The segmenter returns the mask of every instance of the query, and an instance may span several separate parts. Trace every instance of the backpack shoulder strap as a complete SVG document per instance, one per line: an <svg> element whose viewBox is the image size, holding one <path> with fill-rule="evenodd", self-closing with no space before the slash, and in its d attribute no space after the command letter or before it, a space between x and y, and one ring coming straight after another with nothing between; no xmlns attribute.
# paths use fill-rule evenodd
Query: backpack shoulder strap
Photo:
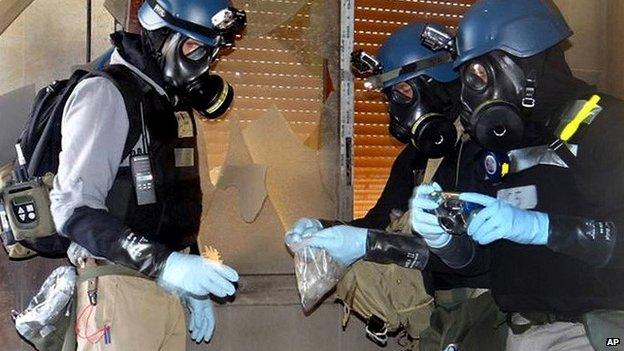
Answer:
<svg viewBox="0 0 624 351"><path fill-rule="evenodd" d="M49 156L47 150L52 146L57 148L60 152L61 124L61 120L64 107L68 99L75 87L84 77L88 75L87 71L78 69L74 72L69 79L62 81L56 81L44 89L39 92L35 98L35 103L29 115L29 123L24 130L17 141L28 155L28 173L31 175L39 175L43 173L41 168L42 160ZM44 115L48 117L43 119L38 118ZM36 132L39 128L40 132Z"/></svg>
<svg viewBox="0 0 624 351"><path fill-rule="evenodd" d="M422 183L424 184L428 184L432 182L435 175L441 164L443 160L443 158L439 159L432 159L428 160L428 161Z"/></svg>
<svg viewBox="0 0 624 351"><path fill-rule="evenodd" d="M88 76L92 77L97 76L109 79L118 89L123 97L129 120L129 130L122 155L122 160L129 156L140 137L142 132L142 124L141 120L142 106L142 101L145 94L150 88L146 82L145 82L128 68L122 65L110 65L100 71L94 71Z"/></svg>
<svg viewBox="0 0 624 351"><path fill-rule="evenodd" d="M434 179L435 175L443 162L444 158L438 159L429 159L426 166L425 172L423 177L422 184L430 184ZM466 140L464 138L465 132L464 134L464 129L459 119L454 123L454 124L458 131L457 136L457 143L462 143ZM461 150L459 156L457 157L461 157Z"/></svg>

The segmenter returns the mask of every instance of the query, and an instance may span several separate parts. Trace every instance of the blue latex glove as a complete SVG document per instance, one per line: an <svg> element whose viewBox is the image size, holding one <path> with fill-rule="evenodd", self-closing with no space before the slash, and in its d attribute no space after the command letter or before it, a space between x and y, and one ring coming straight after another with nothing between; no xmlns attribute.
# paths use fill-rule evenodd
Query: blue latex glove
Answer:
<svg viewBox="0 0 624 351"><path fill-rule="evenodd" d="M431 213L425 212L434 210L438 208L439 204L431 199L431 193L443 191L439 184L434 183L430 185L421 185L415 188L414 194L410 202L410 218L412 229L423 237L429 247L434 248L441 248L447 245L451 239L451 234L447 233L439 224L437 216Z"/></svg>
<svg viewBox="0 0 624 351"><path fill-rule="evenodd" d="M468 234L478 243L485 245L497 240L505 239L522 244L543 245L547 244L549 232L549 218L547 214L539 212L524 210L500 200L492 197L476 193L461 193L460 200L476 203L486 207L471 219L468 228Z"/></svg>
<svg viewBox="0 0 624 351"><path fill-rule="evenodd" d="M348 266L364 256L366 252L366 248L367 234L368 230L364 228L359 228L343 225L328 228L317 232L311 235L305 246L313 247L326 250L331 256L345 265Z"/></svg>
<svg viewBox="0 0 624 351"><path fill-rule="evenodd" d="M215 261L209 260L197 255L191 255L174 252L168 258L162 273L158 280L158 284L173 293L183 296L191 295L197 297L206 297L210 294L220 297L224 297L235 293L235 288L233 282L238 281L239 277L237 272L233 269L225 265Z"/></svg>
<svg viewBox="0 0 624 351"><path fill-rule="evenodd" d="M191 339L200 344L202 341L209 342L213 335L215 327L215 318L213 304L210 299L197 299L190 297L185 297L185 303L190 313L188 328L191 333Z"/></svg>
<svg viewBox="0 0 624 351"><path fill-rule="evenodd" d="M306 237L323 230L323 226L317 219L309 218L301 218L294 224L292 228L287 231L285 235L285 244L289 246L294 243L300 242Z"/></svg>

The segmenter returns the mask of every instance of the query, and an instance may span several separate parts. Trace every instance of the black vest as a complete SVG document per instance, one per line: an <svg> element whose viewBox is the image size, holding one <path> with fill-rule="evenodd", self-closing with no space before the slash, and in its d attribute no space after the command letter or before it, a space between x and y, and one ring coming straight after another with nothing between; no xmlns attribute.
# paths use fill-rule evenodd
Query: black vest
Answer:
<svg viewBox="0 0 624 351"><path fill-rule="evenodd" d="M489 279L493 296L501 310L508 312L554 312L573 315L600 309L624 309L624 275L620 271L596 268L570 256L557 253L544 246L523 245L504 240L499 240L489 245L491 256ZM497 190L533 185L537 188L538 204L534 210L547 213L567 215L602 220L596 212L596 207L588 204L583 200L578 189L585 184L577 184L579 177L574 177L575 167L565 168L544 165L540 165L515 174L507 175L501 184L494 185L485 180L485 171L482 165L483 151L473 142L469 141L463 146L457 187L455 187L457 152L454 156L446 158L436 174L435 178L446 191L475 192L497 197ZM606 118L610 111L606 110L597 118Z"/></svg>
<svg viewBox="0 0 624 351"><path fill-rule="evenodd" d="M123 220L132 231L162 244L173 250L181 250L196 244L202 209L202 194L199 174L196 135L197 131L191 112L186 119L186 129L191 134L179 132L179 122L168 99L160 94L149 84L127 69L127 74L132 75L137 84L135 100L125 96L126 101L140 101L142 112L150 142L148 148L152 165L157 203L138 206L130 167L122 164L107 198L107 206L111 214ZM141 107L136 105L132 108L127 108L130 122L129 138L135 137L142 132L141 121Z"/></svg>

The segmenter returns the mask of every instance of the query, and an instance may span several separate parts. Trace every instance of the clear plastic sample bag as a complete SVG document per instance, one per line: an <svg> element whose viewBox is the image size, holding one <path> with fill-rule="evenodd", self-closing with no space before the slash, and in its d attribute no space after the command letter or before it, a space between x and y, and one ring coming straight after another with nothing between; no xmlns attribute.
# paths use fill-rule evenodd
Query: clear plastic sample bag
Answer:
<svg viewBox="0 0 624 351"><path fill-rule="evenodd" d="M333 258L325 250L307 246L310 238L304 235L299 238L289 238L287 245L294 254L294 261L296 278L302 306L305 313L310 313L329 293L346 273L347 267Z"/></svg>
<svg viewBox="0 0 624 351"><path fill-rule="evenodd" d="M76 282L76 272L75 267L65 266L55 269L49 277L45 280L38 293L34 296L25 310L20 313L14 312L15 326L19 334L36 346L38 350L48 350L55 349L58 344L62 345L62 340L69 325L72 298L74 294ZM54 343L54 347L50 346Z"/></svg>

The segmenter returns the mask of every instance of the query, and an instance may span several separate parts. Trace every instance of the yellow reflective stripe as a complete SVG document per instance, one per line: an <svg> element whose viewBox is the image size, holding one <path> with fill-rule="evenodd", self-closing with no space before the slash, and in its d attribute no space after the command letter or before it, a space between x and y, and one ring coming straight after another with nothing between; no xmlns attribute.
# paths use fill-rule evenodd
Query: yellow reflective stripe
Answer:
<svg viewBox="0 0 624 351"><path fill-rule="evenodd" d="M501 175L504 176L508 174L510 169L510 165L507 163L503 163L501 169Z"/></svg>
<svg viewBox="0 0 624 351"><path fill-rule="evenodd" d="M224 81L224 87L220 95L215 103L205 111L210 114L215 112L216 110L222 106L226 99L229 89L228 83Z"/></svg>
<svg viewBox="0 0 624 351"><path fill-rule="evenodd" d="M562 141L566 142L571 139L578 130L580 126L591 114L593 110L597 107L598 103L601 99L598 95L594 95L583 107L574 118L574 119L567 124L561 133L560 138Z"/></svg>

